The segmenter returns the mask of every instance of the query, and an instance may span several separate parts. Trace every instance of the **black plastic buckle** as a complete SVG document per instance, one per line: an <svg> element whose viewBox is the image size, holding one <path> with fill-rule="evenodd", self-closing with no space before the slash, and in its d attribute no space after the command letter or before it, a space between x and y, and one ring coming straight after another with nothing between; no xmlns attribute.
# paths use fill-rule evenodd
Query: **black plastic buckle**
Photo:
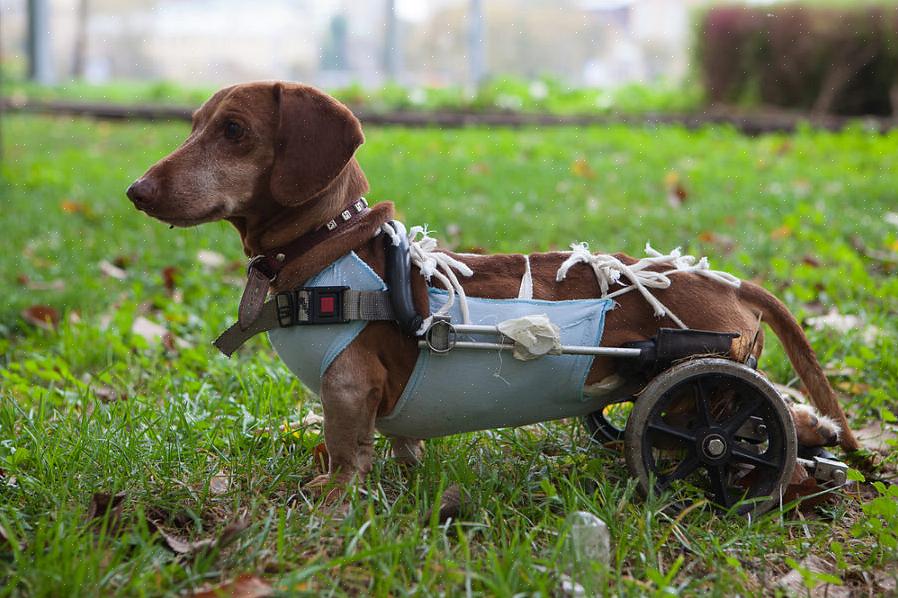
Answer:
<svg viewBox="0 0 898 598"><path fill-rule="evenodd" d="M279 292L275 296L278 322L281 327L287 327L292 326L298 323L297 295L295 291Z"/></svg>
<svg viewBox="0 0 898 598"><path fill-rule="evenodd" d="M309 292L309 302L308 311L309 315L308 324L316 324L345 323L349 321L344 315L344 292L350 289L346 286L334 286L332 287L310 287L302 289Z"/></svg>

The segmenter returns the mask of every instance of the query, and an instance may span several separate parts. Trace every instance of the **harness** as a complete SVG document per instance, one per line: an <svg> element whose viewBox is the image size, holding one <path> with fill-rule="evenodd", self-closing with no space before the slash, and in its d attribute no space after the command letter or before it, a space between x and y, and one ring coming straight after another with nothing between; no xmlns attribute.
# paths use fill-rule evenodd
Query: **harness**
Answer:
<svg viewBox="0 0 898 598"><path fill-rule="evenodd" d="M259 256L250 260L247 285L240 303L240 319L215 341L215 346L229 356L250 337L265 331L282 361L309 388L319 394L322 377L339 354L362 332L369 321L396 321L407 335L420 336L436 321L464 322L451 342L458 347L479 345L475 330L521 321L543 321L555 332L550 344L580 349L600 346L607 312L614 307L613 296L634 289L651 296L645 287L664 288L670 284L669 274L694 271L730 284L735 284L722 273L710 271L704 259L696 265L690 256L656 254L628 267L611 256L589 254L585 246L576 246L556 276L560 281L577 261L591 265L599 280L603 297L562 301L532 300L529 260L518 299L492 299L466 296L456 274L473 275L469 267L447 254L435 251L437 243L419 226L408 235L402 223L390 221L381 228L386 250L385 281L351 250L323 269L302 287L278 293L264 302L264 292L291 255L300 255L335 231L369 212L366 201L360 200L315 232L276 254ZM416 365L393 412L376 420L379 431L396 436L427 438L469 431L514 426L591 413L604 404L603 397L583 394L584 383L596 353L563 354L541 352L525 361L501 344L493 351L437 351L431 337L421 341ZM414 310L410 280L412 261L426 278L435 277L446 289L427 288L432 314L425 318ZM633 284L609 295L608 286L623 276ZM651 264L670 264L675 268L664 273L646 270ZM672 315L658 300L651 302L657 313ZM649 347L628 350L649 355L656 345ZM732 334L722 344L728 348Z"/></svg>

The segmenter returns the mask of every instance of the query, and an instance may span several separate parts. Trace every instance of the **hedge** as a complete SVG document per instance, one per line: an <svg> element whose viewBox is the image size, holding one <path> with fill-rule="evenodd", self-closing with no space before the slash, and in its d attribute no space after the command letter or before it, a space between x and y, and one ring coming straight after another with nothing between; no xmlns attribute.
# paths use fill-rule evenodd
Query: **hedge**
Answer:
<svg viewBox="0 0 898 598"><path fill-rule="evenodd" d="M868 6L844 8L793 5L753 8L741 6L725 6L712 8L703 15L699 24L698 63L708 100L717 103L760 103L780 107L807 110L825 114L858 115L866 114L892 115L894 102L898 102L898 7Z"/></svg>

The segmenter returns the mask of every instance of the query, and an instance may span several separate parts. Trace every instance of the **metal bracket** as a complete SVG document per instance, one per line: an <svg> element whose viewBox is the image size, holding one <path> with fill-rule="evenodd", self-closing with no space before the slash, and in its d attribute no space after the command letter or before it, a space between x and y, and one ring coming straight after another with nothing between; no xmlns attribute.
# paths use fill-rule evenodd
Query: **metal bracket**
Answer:
<svg viewBox="0 0 898 598"><path fill-rule="evenodd" d="M453 349L456 343L457 338L455 328L451 323L451 318L448 316L438 316L434 315L431 324L425 332L424 337L424 341L429 349L436 353L447 353Z"/></svg>
<svg viewBox="0 0 898 598"><path fill-rule="evenodd" d="M848 467L845 463L835 460L817 456L812 459L807 459L799 458L798 461L819 482L825 483L830 481L837 485L842 485L846 483Z"/></svg>

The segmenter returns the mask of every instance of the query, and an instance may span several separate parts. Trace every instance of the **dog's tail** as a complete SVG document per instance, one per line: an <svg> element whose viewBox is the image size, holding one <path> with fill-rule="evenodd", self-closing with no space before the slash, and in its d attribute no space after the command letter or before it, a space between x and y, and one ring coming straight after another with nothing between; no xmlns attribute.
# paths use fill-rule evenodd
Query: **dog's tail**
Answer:
<svg viewBox="0 0 898 598"><path fill-rule="evenodd" d="M845 451L857 451L860 447L850 428L845 414L802 328L786 306L763 288L747 281L743 281L739 290L740 299L760 312L763 321L769 325L780 340L790 361L801 380L809 391L814 404L820 412L836 420L841 427L840 444Z"/></svg>

